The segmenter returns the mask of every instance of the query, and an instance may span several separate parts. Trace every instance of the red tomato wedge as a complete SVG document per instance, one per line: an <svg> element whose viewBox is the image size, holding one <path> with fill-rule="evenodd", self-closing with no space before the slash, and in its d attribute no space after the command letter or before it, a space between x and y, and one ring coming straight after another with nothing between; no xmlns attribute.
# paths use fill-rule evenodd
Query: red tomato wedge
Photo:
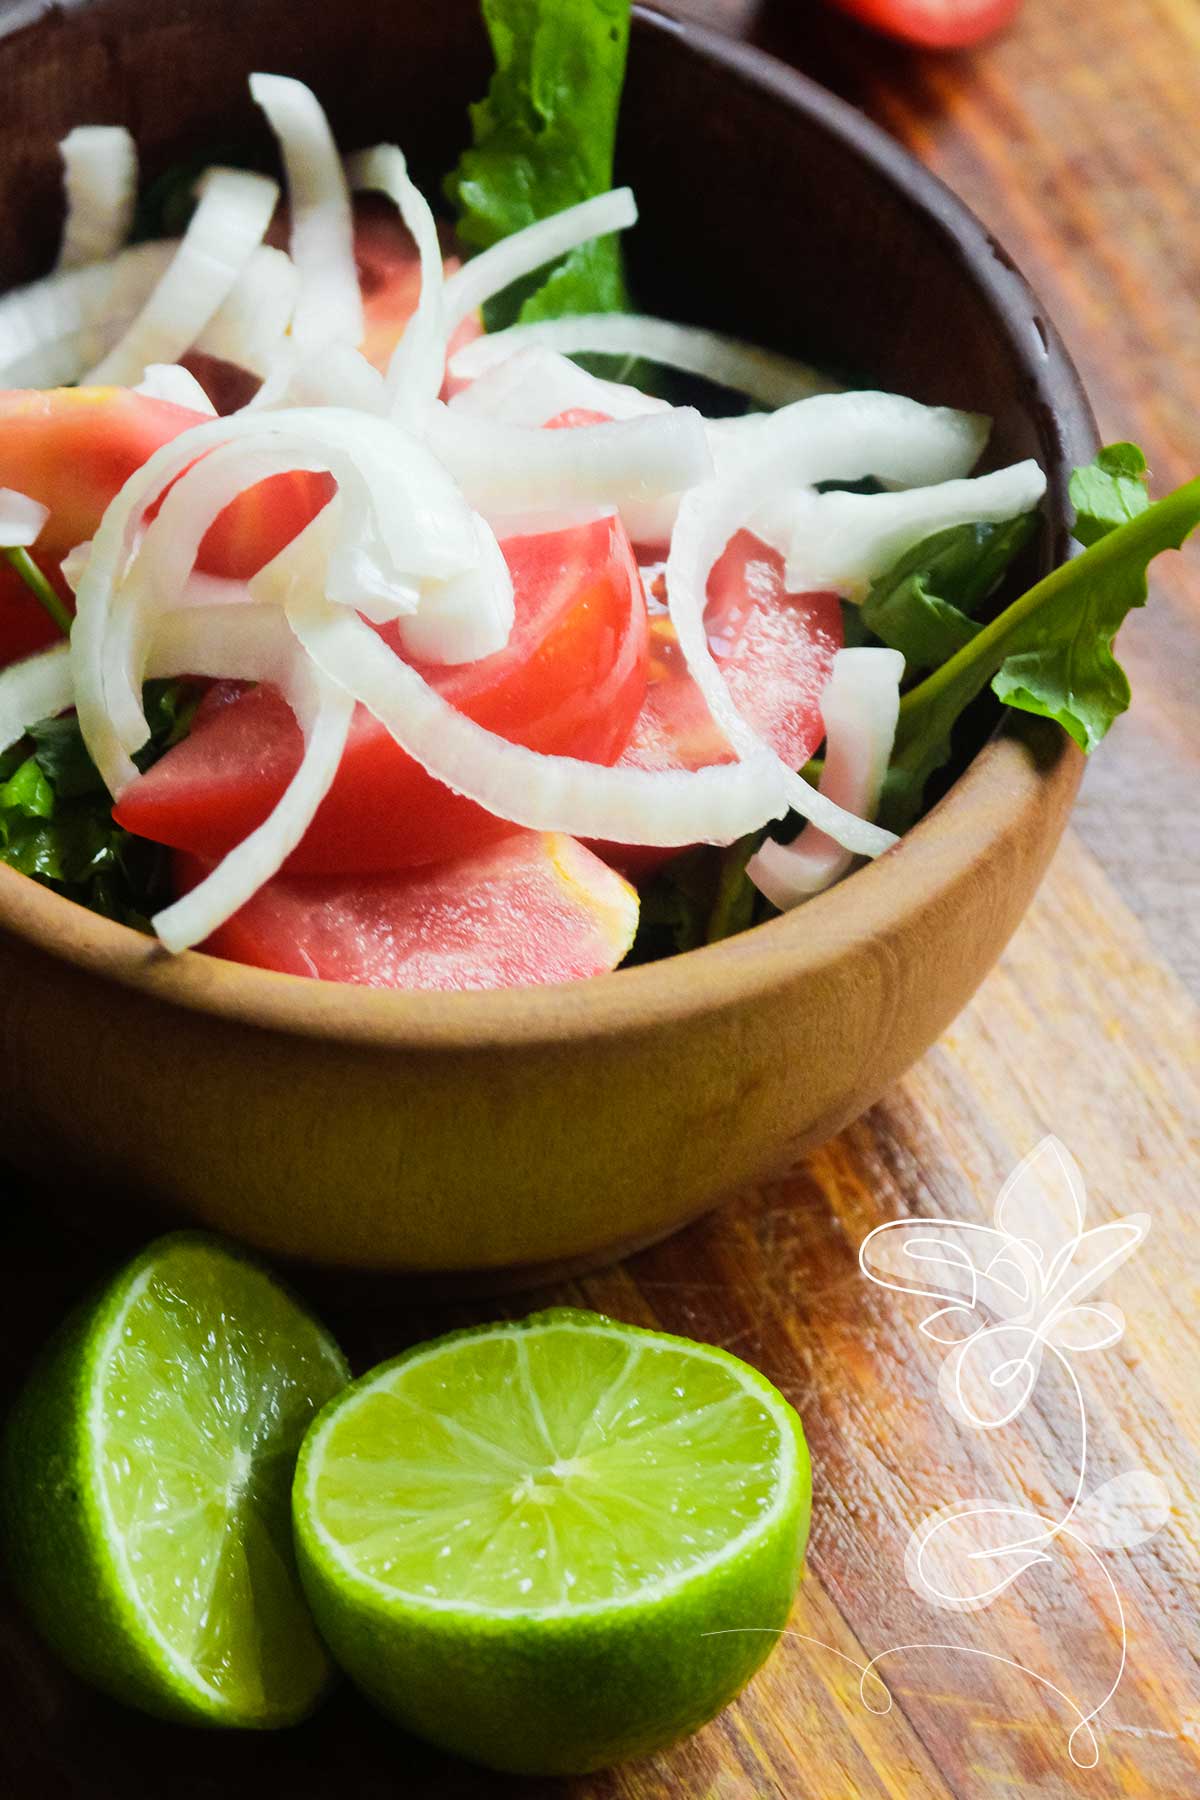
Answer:
<svg viewBox="0 0 1200 1800"><path fill-rule="evenodd" d="M824 737L819 701L843 637L838 595L826 592L797 595L786 592L782 556L744 529L733 537L709 576L705 620L709 641L739 711L790 765L799 770ZM659 612L649 623L650 650L646 699L621 759L622 764L651 769L694 769L733 760L733 753L688 672L670 618ZM603 851L629 872L649 873L671 853L645 847L609 847Z"/></svg>
<svg viewBox="0 0 1200 1800"><path fill-rule="evenodd" d="M104 512L130 475L164 444L203 419L200 413L118 387L0 392L0 485L29 495L50 509L50 516L31 554L69 603L70 594L59 573L62 556L93 535ZM329 495L328 478L300 473L275 477L242 495L215 523L202 546L199 566L210 573L245 580L296 535ZM39 604L6 565L0 569L0 666L46 645L59 635Z"/></svg>
<svg viewBox="0 0 1200 1800"><path fill-rule="evenodd" d="M421 284L420 263L415 243L392 205L368 198L356 202L354 247L364 308L365 334L361 348L368 361L381 370L386 370L390 357L418 302ZM472 314L460 324L447 346L447 360L483 331L478 314ZM461 266L461 258L449 253L442 263L447 277Z"/></svg>
<svg viewBox="0 0 1200 1800"><path fill-rule="evenodd" d="M833 0L841 9L866 24L910 44L933 49L955 49L971 46L994 34L1010 22L1020 9L1021 0Z"/></svg>
<svg viewBox="0 0 1200 1800"><path fill-rule="evenodd" d="M629 542L618 520L607 518L552 532L509 538L502 547L514 581L516 621L508 646L494 656L453 668L424 666L423 673L454 707L501 736L542 752L568 754L597 763L613 763L627 742L646 691L647 630L644 597ZM267 817L299 763L302 739L289 709L274 689L263 687L233 696L219 689L205 705L190 735L125 792L114 816L135 834L210 857L223 854ZM364 709L358 708L336 781L288 866L291 873L386 871L454 856L513 829L429 777Z"/></svg>
<svg viewBox="0 0 1200 1800"><path fill-rule="evenodd" d="M603 862L571 837L522 831L462 857L430 867L383 875L276 876L202 946L213 955L286 973L383 988L441 990L490 989L566 981L599 974L616 966L628 951L636 929L639 908L634 891ZM175 859L178 890L192 887L211 865L182 854Z"/></svg>

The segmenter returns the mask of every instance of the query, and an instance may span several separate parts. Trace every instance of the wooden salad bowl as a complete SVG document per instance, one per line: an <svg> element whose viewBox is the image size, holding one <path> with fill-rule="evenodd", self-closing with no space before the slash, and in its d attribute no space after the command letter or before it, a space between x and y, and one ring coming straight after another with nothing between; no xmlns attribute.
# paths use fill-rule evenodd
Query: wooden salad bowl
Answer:
<svg viewBox="0 0 1200 1800"><path fill-rule="evenodd" d="M600 1261L674 1230L735 1190L787 1164L855 1118L929 1046L971 996L1020 921L1060 837L1080 778L1081 755L1055 725L1011 715L927 817L886 857L793 913L714 947L574 985L458 995L370 991L237 966L194 953L173 959L150 942L0 867L0 1133L6 1155L115 1241L147 1218L206 1223L281 1257L333 1268L453 1275L496 1287ZM899 147L842 102L763 55L645 9L635 15L618 172L636 188L642 220L629 245L633 284L646 310L727 328L910 396L991 413L993 464L1035 455L1049 476L1044 529L1024 572L1046 571L1069 554L1068 472L1095 450L1095 427L1075 370L1024 281L977 220ZM257 130L244 79L255 68L295 74L315 86L346 147L396 138L429 184L453 162L489 65L475 0L420 4L304 0L93 0L63 8L8 4L0 13L0 268L21 281L50 266L60 218L56 142L76 122L125 121L136 134L149 176L179 157Z"/></svg>

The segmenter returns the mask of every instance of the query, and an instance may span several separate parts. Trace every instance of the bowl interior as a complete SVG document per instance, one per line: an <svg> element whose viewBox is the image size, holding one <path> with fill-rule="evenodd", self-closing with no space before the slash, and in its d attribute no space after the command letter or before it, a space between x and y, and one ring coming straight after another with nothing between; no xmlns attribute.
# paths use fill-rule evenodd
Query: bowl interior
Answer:
<svg viewBox="0 0 1200 1800"><path fill-rule="evenodd" d="M988 233L938 182L860 115L795 73L716 34L637 8L619 142L619 177L635 184L642 219L628 241L633 286L645 310L727 328L885 388L989 413L995 422L989 462L1036 456L1050 480L1043 532L1028 561L1045 569L1068 551L1066 479L1094 446L1094 427L1074 369L1032 295ZM295 74L315 86L345 148L385 139L400 141L431 192L466 136L466 104L482 92L490 63L476 0L376 5L367 0L254 0L85 0L65 8L11 5L0 22L0 80L6 100L0 143L0 265L13 283L38 274L52 263L62 211L56 142L81 121L125 122L137 137L146 180L190 154L270 145L245 85L254 68ZM90 966L199 1008L231 1004L316 1030L343 1030L351 1018L424 1029L435 1019L538 1031L548 1018L598 1019L636 991L641 1005L680 1002L672 965L623 972L570 997L559 989L462 996L315 994L316 984L187 956L169 969L139 937L0 872L0 908L11 928ZM818 960L853 924L856 894L876 922L904 908L917 855L893 856L830 896L749 935L780 951ZM998 810L1027 803L1068 752L1041 733L1029 790L995 787ZM749 977L751 947L741 941L691 954L690 967L722 970L733 987ZM978 771L972 828L960 834L957 858L977 854L991 791ZM958 804L957 789L911 836L915 846L938 837ZM926 888L949 873L944 853L925 858ZM1025 739L1029 722L1014 721L1006 733Z"/></svg>

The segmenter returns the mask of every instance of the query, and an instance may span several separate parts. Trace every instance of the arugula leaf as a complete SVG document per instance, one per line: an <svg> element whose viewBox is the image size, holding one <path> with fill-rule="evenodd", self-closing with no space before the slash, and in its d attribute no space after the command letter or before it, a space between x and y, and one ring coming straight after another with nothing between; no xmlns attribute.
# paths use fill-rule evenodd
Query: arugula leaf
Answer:
<svg viewBox="0 0 1200 1800"><path fill-rule="evenodd" d="M169 856L162 847L131 835L113 821L110 798L83 742L74 713L41 721L30 728L23 747L15 747L0 760L0 860L92 910L146 930L149 916L169 899ZM193 684L184 681L147 683L143 698L152 738L135 759L143 771L187 731L200 693Z"/></svg>
<svg viewBox="0 0 1200 1800"><path fill-rule="evenodd" d="M1150 503L1146 485L1146 460L1140 448L1130 443L1119 443L1102 449L1090 466L1075 470L1068 491L1076 513L1073 535L1082 545L1089 546L1146 510Z"/></svg>
<svg viewBox="0 0 1200 1800"><path fill-rule="evenodd" d="M861 610L863 623L879 640L904 654L908 674L937 666L969 642L981 629L972 616L993 591L1018 553L1026 546L1036 526L1036 515L1028 514L1004 523L965 525L944 530L918 544L872 584Z"/></svg>
<svg viewBox="0 0 1200 1800"><path fill-rule="evenodd" d="M629 28L630 0L483 0L483 12L497 63L486 98L470 109L474 141L445 182L446 194L457 210L459 234L470 245L484 249L514 232L611 187L618 108L623 83ZM488 303L486 321L492 330L514 322L578 312L621 310L627 302L617 239L607 238L577 248L551 270Z"/></svg>
<svg viewBox="0 0 1200 1800"><path fill-rule="evenodd" d="M1058 721L1087 752L1094 748L1129 702L1129 683L1112 653L1112 641L1129 610L1146 602L1148 564L1163 550L1179 548L1200 522L1200 478L1111 527L1078 557L1052 572L984 628L967 644L903 698L885 801L885 823L902 830L920 813L926 780L950 758L952 730L964 709L989 683L1004 704Z"/></svg>

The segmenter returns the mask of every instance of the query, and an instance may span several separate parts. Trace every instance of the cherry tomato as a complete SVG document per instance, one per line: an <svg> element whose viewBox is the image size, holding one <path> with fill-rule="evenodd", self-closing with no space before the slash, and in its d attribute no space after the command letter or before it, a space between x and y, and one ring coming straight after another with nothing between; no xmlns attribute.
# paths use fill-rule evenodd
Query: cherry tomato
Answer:
<svg viewBox="0 0 1200 1800"><path fill-rule="evenodd" d="M515 584L516 620L508 645L496 655L452 668L423 666L425 676L459 710L511 742L609 764L621 754L644 698L646 682L646 611L640 579L623 527L608 518L543 534L509 538L502 547ZM114 816L137 835L211 857L224 853L267 817L299 763L302 742L291 713L276 690L262 686L240 695L223 688L210 697L189 735L125 792ZM450 857L513 829L469 801L451 793L402 752L381 725L359 708L336 781L288 866L292 872L384 871Z"/></svg>
<svg viewBox="0 0 1200 1800"><path fill-rule="evenodd" d="M930 49L958 49L975 44L999 31L1014 18L1022 0L833 0L836 5L865 24L908 43Z"/></svg>
<svg viewBox="0 0 1200 1800"><path fill-rule="evenodd" d="M388 988L453 990L498 988L572 980L614 968L628 950L637 921L636 899L624 881L576 840L560 835L520 831L454 860L389 874L308 876L280 875L268 883L202 947L230 960L300 975ZM178 891L187 891L212 865L178 852L174 865Z"/></svg>

